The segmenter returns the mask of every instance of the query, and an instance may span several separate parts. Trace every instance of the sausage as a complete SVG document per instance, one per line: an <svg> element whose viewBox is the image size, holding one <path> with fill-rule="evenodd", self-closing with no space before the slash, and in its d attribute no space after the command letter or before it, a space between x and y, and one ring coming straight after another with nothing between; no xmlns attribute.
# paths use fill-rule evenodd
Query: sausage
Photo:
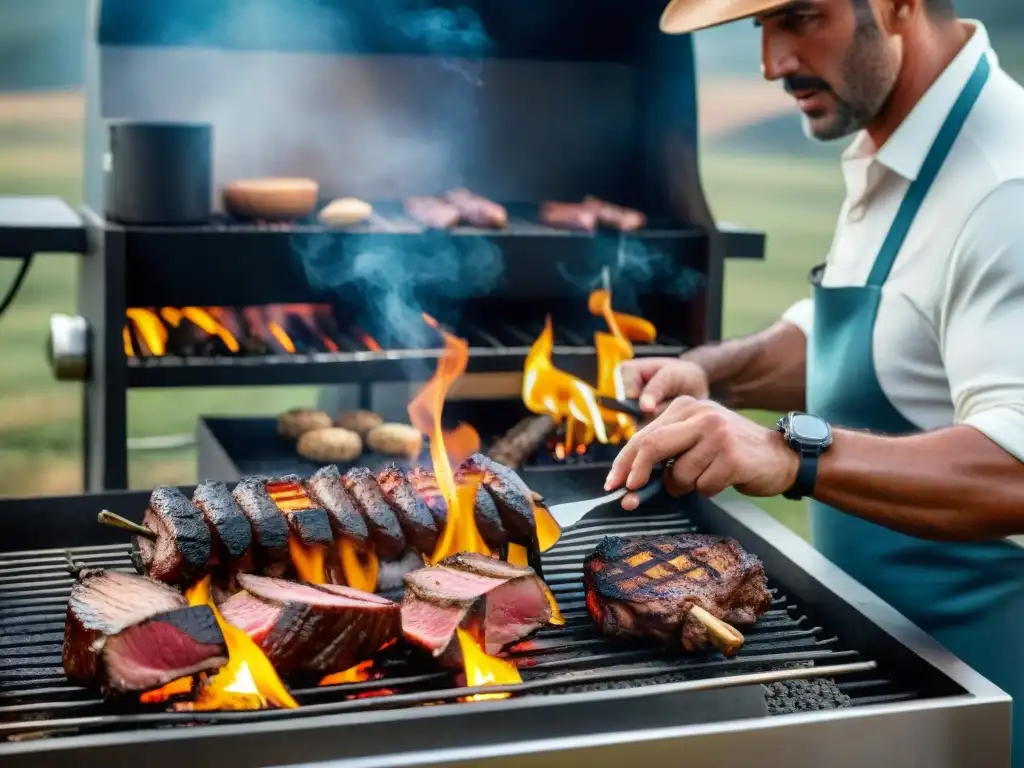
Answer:
<svg viewBox="0 0 1024 768"><path fill-rule="evenodd" d="M430 228L441 229L449 229L458 225L461 218L460 210L450 203L440 198L427 196L416 196L408 198L405 202L405 211L407 216L421 224Z"/></svg>
<svg viewBox="0 0 1024 768"><path fill-rule="evenodd" d="M591 195L584 198L583 204L596 214L598 223L602 226L624 232L630 232L638 230L645 226L646 218L644 214L637 210L616 205Z"/></svg>
<svg viewBox="0 0 1024 768"><path fill-rule="evenodd" d="M474 227L501 229L508 226L508 214L506 209L499 204L463 188L459 188L445 192L445 200L457 208L464 222Z"/></svg>
<svg viewBox="0 0 1024 768"><path fill-rule="evenodd" d="M540 219L542 223L555 228L592 232L596 231L598 220L597 214L592 207L582 203L572 203L548 201L541 204Z"/></svg>

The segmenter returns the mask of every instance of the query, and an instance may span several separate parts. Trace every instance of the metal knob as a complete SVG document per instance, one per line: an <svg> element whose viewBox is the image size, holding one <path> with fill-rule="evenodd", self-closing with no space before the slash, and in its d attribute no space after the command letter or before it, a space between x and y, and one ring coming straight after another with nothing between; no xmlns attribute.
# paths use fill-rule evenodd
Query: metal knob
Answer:
<svg viewBox="0 0 1024 768"><path fill-rule="evenodd" d="M89 370L89 335L88 324L84 317L56 314L50 317L49 337L47 347L47 357L57 380L66 381L82 381L87 378Z"/></svg>

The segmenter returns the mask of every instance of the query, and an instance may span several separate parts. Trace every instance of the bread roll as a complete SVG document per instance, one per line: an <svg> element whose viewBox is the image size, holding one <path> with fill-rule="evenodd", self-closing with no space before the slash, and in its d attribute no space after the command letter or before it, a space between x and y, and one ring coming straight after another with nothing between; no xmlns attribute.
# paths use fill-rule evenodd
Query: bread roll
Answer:
<svg viewBox="0 0 1024 768"><path fill-rule="evenodd" d="M328 427L307 432L300 436L296 445L296 449L300 456L314 462L321 463L343 463L352 461L362 453L363 442L357 433L337 427Z"/></svg>
<svg viewBox="0 0 1024 768"><path fill-rule="evenodd" d="M280 414L277 420L277 431L280 436L287 439L294 440L309 431L331 427L333 423L329 415L321 410L309 408L295 408Z"/></svg>
<svg viewBox="0 0 1024 768"><path fill-rule="evenodd" d="M374 412L366 410L354 410L342 412L336 417L334 421L335 426L353 431L364 437L372 430L380 426L384 423L382 418Z"/></svg>
<svg viewBox="0 0 1024 768"><path fill-rule="evenodd" d="M227 183L223 189L223 198L225 210L232 215L241 218L285 221L309 216L315 209L318 200L319 186L315 180L304 178L262 178L239 180Z"/></svg>
<svg viewBox="0 0 1024 768"><path fill-rule="evenodd" d="M369 203L355 198L348 197L333 200L320 212L319 217L322 222L330 226L347 226L366 221L372 216L373 208Z"/></svg>
<svg viewBox="0 0 1024 768"><path fill-rule="evenodd" d="M366 445L372 451L385 455L414 459L418 458L422 450L423 436L420 431L409 425L394 423L385 423L371 430L366 436Z"/></svg>

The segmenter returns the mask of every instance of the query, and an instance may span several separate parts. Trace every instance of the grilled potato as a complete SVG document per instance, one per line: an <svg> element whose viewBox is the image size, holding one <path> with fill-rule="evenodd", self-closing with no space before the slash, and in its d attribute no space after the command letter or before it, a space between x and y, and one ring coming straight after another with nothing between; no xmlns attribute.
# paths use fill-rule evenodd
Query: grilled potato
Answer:
<svg viewBox="0 0 1024 768"><path fill-rule="evenodd" d="M337 427L327 427L306 432L299 437L296 446L297 452L304 458L319 463L343 463L351 461L356 458L362 453L363 445L362 440L358 434L350 430Z"/></svg>
<svg viewBox="0 0 1024 768"><path fill-rule="evenodd" d="M277 428L278 434L286 439L295 440L305 433L314 430L332 427L333 423L329 415L321 410L309 408L295 408L280 414L277 420Z"/></svg>
<svg viewBox="0 0 1024 768"><path fill-rule="evenodd" d="M334 421L335 426L353 431L364 437L371 431L384 423L382 418L377 414L371 411L365 410L353 410L351 411L344 411L337 415Z"/></svg>
<svg viewBox="0 0 1024 768"><path fill-rule="evenodd" d="M409 425L394 423L385 423L369 431L366 436L366 444L369 449L375 452L386 455L414 459L418 458L422 449L423 436L420 431Z"/></svg>

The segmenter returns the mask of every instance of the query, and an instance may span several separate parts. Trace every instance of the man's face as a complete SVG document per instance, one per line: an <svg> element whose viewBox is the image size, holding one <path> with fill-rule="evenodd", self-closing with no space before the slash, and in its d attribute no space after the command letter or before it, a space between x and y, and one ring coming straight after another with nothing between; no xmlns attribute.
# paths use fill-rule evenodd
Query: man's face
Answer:
<svg viewBox="0 0 1024 768"><path fill-rule="evenodd" d="M804 130L809 137L824 141L839 139L865 127L879 114L893 89L899 67L899 49L878 26L869 0L796 0L779 10L765 14L755 21L763 30L762 62L764 75L769 80L782 80L786 91L795 97L803 114Z"/></svg>

